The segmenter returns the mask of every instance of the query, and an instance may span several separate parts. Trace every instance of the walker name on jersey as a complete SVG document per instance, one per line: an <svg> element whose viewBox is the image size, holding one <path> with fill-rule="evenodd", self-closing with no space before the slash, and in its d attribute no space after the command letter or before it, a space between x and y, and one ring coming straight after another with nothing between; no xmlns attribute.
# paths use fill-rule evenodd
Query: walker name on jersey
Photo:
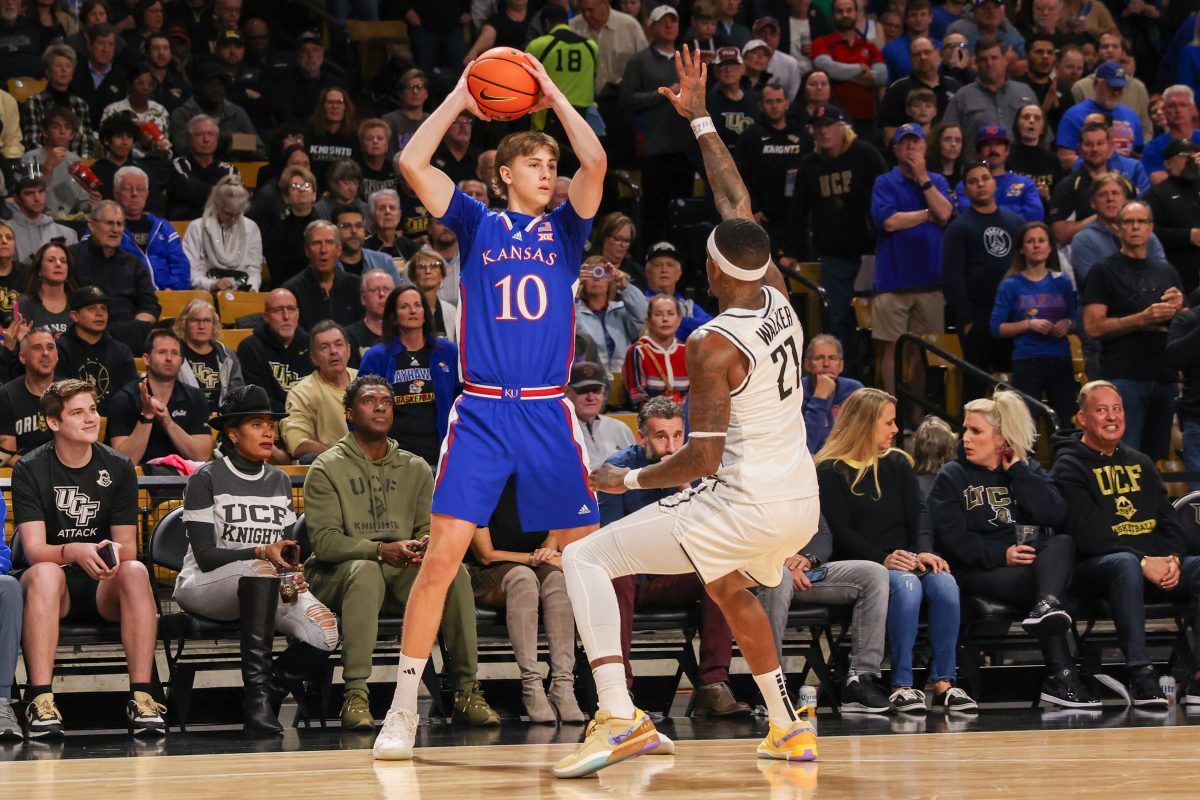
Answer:
<svg viewBox="0 0 1200 800"><path fill-rule="evenodd" d="M782 306L766 319L756 332L758 336L765 345L769 345L772 340L782 331L796 325L793 309L789 306Z"/></svg>
<svg viewBox="0 0 1200 800"><path fill-rule="evenodd" d="M544 252L540 247L512 245L504 248L490 248L482 252L482 263L485 267L495 263L506 261L533 261L540 262L548 266L554 266L559 255L557 252Z"/></svg>
<svg viewBox="0 0 1200 800"><path fill-rule="evenodd" d="M220 515L225 523L222 527L222 539L229 542L243 544L269 544L275 541L286 522L289 512L286 508L275 505L232 502L220 505ZM268 527L256 527L260 525Z"/></svg>

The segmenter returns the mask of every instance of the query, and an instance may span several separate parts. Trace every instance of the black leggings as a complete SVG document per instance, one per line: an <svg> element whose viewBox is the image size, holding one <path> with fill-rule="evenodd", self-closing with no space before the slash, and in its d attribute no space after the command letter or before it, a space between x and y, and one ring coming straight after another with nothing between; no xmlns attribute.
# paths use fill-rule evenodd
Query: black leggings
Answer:
<svg viewBox="0 0 1200 800"><path fill-rule="evenodd" d="M960 573L957 577L961 594L981 596L1018 607L1030 607L1051 594L1060 600L1065 596L1070 583L1075 560L1074 540L1069 535L1054 535L1038 548L1037 558L1031 567L1005 566L986 571ZM1070 656L1065 633L1039 637L1039 643L1048 666L1053 670L1070 665Z"/></svg>

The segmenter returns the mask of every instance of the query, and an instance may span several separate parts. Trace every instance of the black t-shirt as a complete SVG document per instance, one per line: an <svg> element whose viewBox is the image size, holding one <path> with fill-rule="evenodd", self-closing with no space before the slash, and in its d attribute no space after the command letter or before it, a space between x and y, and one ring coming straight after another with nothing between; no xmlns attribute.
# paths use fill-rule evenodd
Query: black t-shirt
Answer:
<svg viewBox="0 0 1200 800"><path fill-rule="evenodd" d="M65 333L72 324L69 307L65 307L61 312L50 312L43 306L41 302L27 295L23 295L18 302L22 316L31 320L34 327L47 327L52 330L56 338Z"/></svg>
<svg viewBox="0 0 1200 800"><path fill-rule="evenodd" d="M477 148L469 145L461 160L457 159L444 143L435 153L431 163L441 170L457 184L464 180L476 178L476 169L479 155L481 151Z"/></svg>
<svg viewBox="0 0 1200 800"><path fill-rule="evenodd" d="M371 168L361 159L357 161L363 174L359 189L359 197L366 202L371 195L378 191L389 189L399 193L401 189L400 179L392 166L392 162L385 158L382 169L376 170Z"/></svg>
<svg viewBox="0 0 1200 800"><path fill-rule="evenodd" d="M6 326L11 323L14 308L17 304L19 296L24 292L27 287L29 274L29 266L22 262L14 261L11 269L7 275L0 275L0 324Z"/></svg>
<svg viewBox="0 0 1200 800"><path fill-rule="evenodd" d="M393 377L397 380L392 385L395 406L391 435L403 449L418 455L432 465L436 464L440 445L437 429L435 394L429 367L430 351L427 346L417 351L404 351L397 356Z"/></svg>
<svg viewBox="0 0 1200 800"><path fill-rule="evenodd" d="M351 349L351 361L350 366L355 367L360 363L362 357L368 349L381 341L381 338L367 327L365 320L361 320L345 328Z"/></svg>
<svg viewBox="0 0 1200 800"><path fill-rule="evenodd" d="M1046 147L1030 146L1017 142L1012 144L1010 154L1006 161L1007 171L1029 177L1038 183L1053 187L1063 175L1060 159Z"/></svg>
<svg viewBox="0 0 1200 800"><path fill-rule="evenodd" d="M171 419L190 435L208 433L209 405L205 394L200 390L176 381L167 406ZM141 404L138 386L139 381L132 381L109 398L107 432L110 442L114 437L131 435L141 416ZM156 420L153 425L141 463L177 453L162 425Z"/></svg>
<svg viewBox="0 0 1200 800"><path fill-rule="evenodd" d="M485 24L492 26L496 32L494 47L510 47L523 50L529 41L528 30L533 17L528 11L520 21L511 19L507 14L502 11L487 19Z"/></svg>
<svg viewBox="0 0 1200 800"><path fill-rule="evenodd" d="M729 150L735 149L738 138L754 124L758 121L759 109L757 94L753 91L743 91L740 101L731 99L716 88L708 93L707 104L711 118L716 127L716 131Z"/></svg>
<svg viewBox="0 0 1200 800"><path fill-rule="evenodd" d="M184 343L181 348L183 358L189 365L197 380L198 388L205 394L211 412L218 411L221 390L220 373L220 358L215 346L206 354L201 355Z"/></svg>
<svg viewBox="0 0 1200 800"><path fill-rule="evenodd" d="M490 537L493 549L517 552L532 552L542 546L548 531L524 531L521 522L517 503L515 478L510 478L503 489L488 524Z"/></svg>
<svg viewBox="0 0 1200 800"><path fill-rule="evenodd" d="M135 220L126 218L126 228L130 233L136 245L144 252L146 251L150 240L151 228L150 220L144 215L139 219Z"/></svg>
<svg viewBox="0 0 1200 800"><path fill-rule="evenodd" d="M51 440L52 436L47 427L40 405L40 396L32 394L28 389L23 376L14 379L0 387L0 435L16 436L16 450L23 456L35 448Z"/></svg>
<svg viewBox="0 0 1200 800"><path fill-rule="evenodd" d="M1083 288L1082 305L1097 303L1107 306L1107 317L1123 317L1138 313L1160 300L1164 292L1172 286L1182 289L1181 280L1176 270L1167 263L1131 258L1119 252L1093 265ZM1121 379L1169 382L1178 381L1178 373L1168 365L1165 355L1169 322L1101 340L1101 377L1107 380Z"/></svg>
<svg viewBox="0 0 1200 800"><path fill-rule="evenodd" d="M78 469L67 468L58 458L52 442L36 449L16 464L12 480L14 519L16 524L41 521L46 525L46 544L59 545L75 542L97 543L111 537L111 527L121 525L136 525L138 521L137 482L134 468L129 459L112 449L100 444L92 444L92 458L86 466Z"/></svg>

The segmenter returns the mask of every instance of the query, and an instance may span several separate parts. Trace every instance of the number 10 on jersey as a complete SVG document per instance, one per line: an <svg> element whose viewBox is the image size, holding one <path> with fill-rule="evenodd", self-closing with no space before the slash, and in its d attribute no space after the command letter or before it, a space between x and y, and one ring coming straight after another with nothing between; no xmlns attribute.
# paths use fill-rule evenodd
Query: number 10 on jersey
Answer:
<svg viewBox="0 0 1200 800"><path fill-rule="evenodd" d="M523 276L516 282L515 291L513 285L514 277L509 274L493 285L500 290L500 315L494 318L498 321L515 321L519 319L534 321L541 319L548 309L548 295L547 288L542 278L536 274L528 274ZM533 295L533 306L530 305L530 294ZM514 306L519 317L513 314Z"/></svg>

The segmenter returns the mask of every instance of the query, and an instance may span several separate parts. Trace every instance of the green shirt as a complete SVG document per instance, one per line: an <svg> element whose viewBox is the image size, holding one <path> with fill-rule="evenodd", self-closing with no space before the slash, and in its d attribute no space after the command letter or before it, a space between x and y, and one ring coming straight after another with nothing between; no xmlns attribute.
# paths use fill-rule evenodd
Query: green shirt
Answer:
<svg viewBox="0 0 1200 800"><path fill-rule="evenodd" d="M570 103L577 108L585 108L594 104L594 85L597 63L598 46L595 41L575 33L565 24L560 24L546 34L531 41L525 50L542 61L548 74Z"/></svg>

